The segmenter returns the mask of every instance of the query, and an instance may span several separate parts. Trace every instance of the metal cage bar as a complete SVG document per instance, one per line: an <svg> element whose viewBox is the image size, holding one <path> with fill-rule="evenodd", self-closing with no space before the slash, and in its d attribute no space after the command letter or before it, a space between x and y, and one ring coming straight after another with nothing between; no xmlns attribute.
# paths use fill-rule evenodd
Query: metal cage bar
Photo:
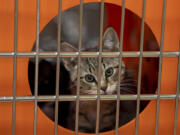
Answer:
<svg viewBox="0 0 180 135"><path fill-rule="evenodd" d="M144 26L145 14L146 4L146 0L143 0L142 16L141 26L141 30L140 43L140 49L139 64L138 75L138 79L137 94L137 102L136 115L136 119L135 130L135 134L138 135L139 124L139 120L140 104L140 96L141 92L140 94L141 90L141 81L142 67L143 53L142 55L143 50L144 34Z"/></svg>
<svg viewBox="0 0 180 135"><path fill-rule="evenodd" d="M13 66L13 95L12 110L12 135L15 135L15 129L16 113L16 85L17 69L17 54L16 56L17 51L17 47L18 33L18 0L15 0L15 4L14 19L14 51Z"/></svg>
<svg viewBox="0 0 180 135"><path fill-rule="evenodd" d="M180 86L179 81L180 83L180 56L179 54L178 63L177 78L177 80L176 84L177 82L176 86L177 84L176 89L176 100L175 98L176 101L175 106L175 110L174 125L174 135L178 134L177 133L176 129L177 131L177 126L178 112L179 99L179 95L180 89L179 91L180 87L179 84ZM179 53L180 51L180 40L179 42Z"/></svg>
<svg viewBox="0 0 180 135"><path fill-rule="evenodd" d="M75 123L75 135L78 135L79 119L79 105L80 97L79 99L80 95L80 69L81 55L78 55L78 63L77 67L78 65L77 74L78 75L77 82L77 91L76 95L77 93L76 104L76 108ZM82 38L82 31L83 15L83 0L80 0L80 8L79 12L80 16L79 20L80 18L79 22L80 20L79 29L79 37L78 50L79 54L81 54Z"/></svg>
<svg viewBox="0 0 180 135"><path fill-rule="evenodd" d="M34 130L34 135L36 135L37 129L37 106L38 98L37 100L38 96L38 81L39 65L39 53L38 55L39 49L39 31L40 23L39 25L40 21L40 0L37 0L37 5L36 9L37 8L36 23L36 48L35 63L35 79L34 94L35 98L34 105L34 128L33 126Z"/></svg>
<svg viewBox="0 0 180 135"><path fill-rule="evenodd" d="M124 30L124 26L125 10L125 0L122 0L122 8L121 13L122 11L121 16L121 22L120 37L120 45L119 50L120 54L119 59L119 70L118 74L119 72L118 83L117 97L117 101L116 105L117 103L116 110L116 118L115 131L116 135L120 134L119 133L118 130L119 126L119 122L120 108L120 101L119 103L120 97L120 83L121 77L120 72L121 74L122 59L123 42Z"/></svg>
<svg viewBox="0 0 180 135"><path fill-rule="evenodd" d="M80 52L63 52L58 56L61 57L75 57L79 55L82 57L96 57L100 55L100 53L98 52L81 52L81 54L78 53ZM17 52L16 55L18 57L30 58L34 58L37 54L36 52ZM50 57L53 58L57 57L58 53L59 52L39 52L38 54L40 58L46 58ZM146 51L142 52L143 57L160 57L160 52L158 51ZM125 51L122 52L122 57L138 57L140 56L140 52L138 51L133 51L131 52ZM164 57L178 57L180 54L178 51L170 52L166 51L168 52L161 52L161 55ZM120 52L103 52L101 53L102 57L118 57L120 54ZM13 52L0 52L0 57L14 57L15 55L15 53Z"/></svg>
<svg viewBox="0 0 180 135"><path fill-rule="evenodd" d="M59 103L58 98L59 100L59 91L60 83L59 85L60 75L60 56L61 40L61 17L62 13L61 15L62 11L61 12L62 8L62 0L59 0L58 15L58 24L57 39L57 54L56 69L56 92L55 107L55 121L54 134L57 135L58 135L58 117Z"/></svg>
<svg viewBox="0 0 180 135"><path fill-rule="evenodd" d="M12 96L3 96L5 97L0 97L0 102L13 102L13 100L20 102L23 101L35 101L35 96L16 96L16 98L15 98ZM157 100L158 96L157 94L141 94L140 96L140 100ZM37 99L40 102L50 101L54 101L56 98L56 96L38 96ZM176 94L163 94L162 96L161 94L159 98L162 100L175 100L176 98ZM58 101L75 101L77 97L72 95L70 96L59 96ZM91 95L86 95L84 96L80 96L80 100L82 101L97 100L97 96ZM137 99L137 95L123 95L125 94L121 95L119 100L135 100ZM101 95L100 98L100 100L117 100L117 95ZM180 100L180 94L178 97L178 100Z"/></svg>
<svg viewBox="0 0 180 135"><path fill-rule="evenodd" d="M163 3L164 1L163 5L162 20L161 30L161 34L160 49L160 53L159 62L159 66L158 81L158 89L157 93L158 95L157 99L156 112L156 116L155 131L155 135L158 135L159 123L159 113L160 97L161 84L161 80L162 64L162 57L163 59L162 53L163 51L164 37L165 21L166 3L168 1L164 0Z"/></svg>
<svg viewBox="0 0 180 135"><path fill-rule="evenodd" d="M101 0L100 11L100 39L99 43L100 42L99 46L99 50L98 65L98 82L97 97L97 107L96 122L96 135L100 134L99 133L99 127L100 111L100 94L101 82L100 84L101 80L101 73L102 75L101 71L101 67L102 63L101 64L102 58L102 44L103 40L102 42L103 38L102 40L103 36L103 25L104 21L103 23L104 15L104 0Z"/></svg>

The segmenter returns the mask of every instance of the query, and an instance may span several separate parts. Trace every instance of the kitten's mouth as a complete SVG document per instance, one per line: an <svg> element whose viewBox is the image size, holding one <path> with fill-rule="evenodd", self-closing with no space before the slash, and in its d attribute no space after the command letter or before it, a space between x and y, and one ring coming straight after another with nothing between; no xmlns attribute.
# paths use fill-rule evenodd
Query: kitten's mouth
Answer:
<svg viewBox="0 0 180 135"><path fill-rule="evenodd" d="M103 95L107 95L108 94L107 91L100 90L100 94Z"/></svg>
<svg viewBox="0 0 180 135"><path fill-rule="evenodd" d="M106 91L102 94L107 95L108 93Z"/></svg>
<svg viewBox="0 0 180 135"><path fill-rule="evenodd" d="M101 90L101 93L99 94L104 95L113 95L114 93L106 91Z"/></svg>

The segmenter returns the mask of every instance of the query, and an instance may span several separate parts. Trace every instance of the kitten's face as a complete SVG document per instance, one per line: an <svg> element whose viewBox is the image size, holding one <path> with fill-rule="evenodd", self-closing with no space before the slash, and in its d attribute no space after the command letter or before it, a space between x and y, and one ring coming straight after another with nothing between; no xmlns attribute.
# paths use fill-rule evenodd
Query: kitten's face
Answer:
<svg viewBox="0 0 180 135"><path fill-rule="evenodd" d="M95 57L91 58L81 58L80 67L80 94L97 94L98 85L102 86L100 88L100 94L115 94L118 86L118 78L119 74L121 76L121 80L124 78L125 68L124 62L122 60L121 71L120 73L118 73L119 69L119 59L114 57L112 58L108 58L106 57L102 58L101 67L101 80L99 85L98 82L98 57ZM106 51L118 51L119 45L118 38L116 33L112 28L108 28L105 33L103 39L103 50ZM74 82L77 86L77 78L78 80L77 71L77 66L78 68L77 62L77 58L63 58L63 61L66 68L70 73L70 77L72 82ZM62 50L65 51L69 51L74 52L72 51L77 51L74 47L67 43L62 43Z"/></svg>
<svg viewBox="0 0 180 135"><path fill-rule="evenodd" d="M82 58L80 66L80 93L83 94L97 94L98 84L98 58ZM119 62L118 58L102 58L101 75L101 80L99 85L101 86L100 89L100 94L115 94L118 86L118 80ZM71 77L72 81L77 82L77 67L76 65L72 71L71 69ZM125 69L124 63L121 68L121 73L120 71L121 79L125 78L124 77Z"/></svg>

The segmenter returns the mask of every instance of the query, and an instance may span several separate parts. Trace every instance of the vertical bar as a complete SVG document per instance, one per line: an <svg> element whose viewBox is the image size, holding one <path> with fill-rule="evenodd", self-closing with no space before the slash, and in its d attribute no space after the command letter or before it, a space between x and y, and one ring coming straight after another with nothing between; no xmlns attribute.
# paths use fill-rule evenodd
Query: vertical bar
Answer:
<svg viewBox="0 0 180 135"><path fill-rule="evenodd" d="M62 11L61 13L62 5L62 0L59 0L58 16L58 26L57 41L57 54L56 69L56 93L55 108L55 126L54 131L55 135L58 135L58 115L59 103L59 99L58 101L59 97L59 90L60 84L59 86L60 74L60 50L61 46L60 48L61 42L61 15Z"/></svg>
<svg viewBox="0 0 180 135"><path fill-rule="evenodd" d="M162 64L162 60L163 56L162 53L163 51L164 37L165 21L165 17L166 5L166 0L162 1L164 2L163 5L162 21L161 30L161 37L160 46L160 50L159 65L158 80L158 88L157 95L158 93L157 98L156 113L156 118L155 131L155 135L158 135L159 125L159 112L160 96L161 84L161 80Z"/></svg>
<svg viewBox="0 0 180 135"><path fill-rule="evenodd" d="M123 44L124 28L124 24L125 8L125 0L122 0L122 6L121 13L122 11L121 16L121 23L120 38L120 42L119 53L120 51L119 60L119 69L118 84L117 99L116 114L116 122L115 129L116 135L120 134L119 133L118 131L119 125L119 121L120 109L119 111L120 107L120 83L121 77L120 73L121 73L122 57Z"/></svg>
<svg viewBox="0 0 180 135"><path fill-rule="evenodd" d="M101 82L100 84L101 80L101 72L102 62L101 64L102 58L102 46L103 30L103 25L104 21L103 23L104 15L104 0L101 0L101 7L100 11L101 9L100 13L101 11L100 16L100 41L99 50L98 65L98 82L97 97L97 107L96 122L96 135L100 134L99 133L99 125L100 109L100 92Z"/></svg>
<svg viewBox="0 0 180 135"><path fill-rule="evenodd" d="M79 37L78 50L78 67L77 71L78 69L77 74L78 75L77 82L77 92L76 105L76 109L75 124L75 135L78 135L79 119L79 106L80 96L79 98L80 94L80 67L81 57L80 53L81 54L82 38L82 24L83 20L82 22L83 16L83 0L80 0L80 11L79 9L80 15L79 33Z"/></svg>
<svg viewBox="0 0 180 135"><path fill-rule="evenodd" d="M176 84L177 82L176 86L177 84L176 89L176 99L175 110L174 125L174 135L178 134L177 133L177 125L178 113L179 99L179 93L180 85L179 87L180 83L179 85L180 79L180 40L179 42L179 54L178 61L179 59L178 64L177 79L177 80Z"/></svg>
<svg viewBox="0 0 180 135"><path fill-rule="evenodd" d="M17 41L18 35L17 37L18 31L18 0L15 0L15 4L14 19L14 52L15 56L14 54L13 65L13 98L12 111L13 109L12 116L12 135L15 135L15 123L16 117L15 119L16 115L16 85L17 69L17 54L16 56L17 50Z"/></svg>
<svg viewBox="0 0 180 135"><path fill-rule="evenodd" d="M37 9L36 24L36 49L35 64L35 85L34 89L35 93L34 91L35 95L33 96L35 96L34 111L34 135L36 135L37 125L37 105L38 89L38 74L39 70L38 72L39 66L39 30L40 14L40 0L37 0Z"/></svg>
<svg viewBox="0 0 180 135"><path fill-rule="evenodd" d="M138 76L138 80L137 95L137 101L136 116L136 123L135 130L135 134L138 135L139 124L139 120L140 104L140 100L141 86L141 82L142 66L143 54L143 50L144 34L144 28L145 12L146 4L146 0L143 0L142 16L141 26L141 30L140 45L140 50L139 63Z"/></svg>

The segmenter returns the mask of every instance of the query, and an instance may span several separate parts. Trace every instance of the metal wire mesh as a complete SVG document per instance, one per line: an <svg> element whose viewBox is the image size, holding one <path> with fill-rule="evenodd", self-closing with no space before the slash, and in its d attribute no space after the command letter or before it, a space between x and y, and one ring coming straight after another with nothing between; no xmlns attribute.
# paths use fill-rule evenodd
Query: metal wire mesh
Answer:
<svg viewBox="0 0 180 135"><path fill-rule="evenodd" d="M78 67L77 71L78 69L77 73L78 77L77 82L77 91L76 106L76 114L75 118L76 116L75 121L75 135L78 135L79 119L79 105L80 99L79 101L80 93L80 65L81 59L80 55L78 55ZM82 38L82 22L83 24L82 20L83 21L82 17L83 19L83 0L80 0L80 9L79 13L80 15L80 19L79 23L80 21L79 28L79 39L78 50L79 54L80 54L81 54Z"/></svg>
<svg viewBox="0 0 180 135"><path fill-rule="evenodd" d="M59 94L59 88L60 84L59 86L60 74L60 62L59 64L60 58L60 50L61 46L60 48L61 43L60 45L61 41L60 43L61 39L61 14L62 6L62 2L63 1L59 0L58 20L58 30L57 39L58 43L57 52L57 59L56 66L57 64L56 69L56 93L55 108L55 130L54 128L55 135L59 134L58 133L58 115L59 101L58 102Z"/></svg>
<svg viewBox="0 0 180 135"><path fill-rule="evenodd" d="M36 135L37 129L37 102L51 101L55 101L55 127L54 131L55 135L59 134L58 133L58 105L59 101L76 101L76 111L75 130L75 134L78 134L79 108L79 101L97 100L97 110L96 131L96 135L100 134L99 133L100 100L117 100L117 108L121 107L120 106L120 100L137 100L136 125L135 134L138 135L139 113L141 100L157 100L156 115L156 125L155 134L158 135L159 109L160 100L176 100L175 113L174 131L174 135L176 135L177 124L178 108L178 103L180 98L179 91L180 69L180 51L174 52L163 52L164 30L165 24L165 20L166 0L164 0L163 11L162 25L161 32L161 36L160 51L147 52L143 52L144 25L145 13L146 0L143 1L142 18L140 45L140 51L134 52L123 52L123 33L124 27L125 5L125 0L122 1L122 13L120 39L120 47L119 52L102 52L102 41L103 27L104 5L104 0L101 1L100 32L100 48L99 52L81 52L82 28L83 4L83 0L80 0L80 22L79 26L80 31L79 36L79 45L78 52L72 53L60 53L61 29L61 16L62 4L61 0L59 0L58 27L58 38L57 36L58 45L57 52L39 52L39 36L40 14L40 2L41 1L37 0L36 37L36 52L17 52L18 13L18 0L15 0L15 4L14 39L14 52L0 52L0 57L13 57L14 61L13 70L13 96L8 96L0 97L0 102L12 102L13 104L12 108L13 112L12 121L12 134L15 135L15 124L16 106L16 102L34 101L34 135ZM77 92L76 96L69 95L63 96L59 95L60 64L59 62L61 57L74 57L78 56L78 81L79 83L80 77L79 75L80 71L80 63L82 57L98 57L99 67L99 74L98 81L100 82L101 70L101 61L102 57L115 57L119 56L119 63L121 66L122 57L138 57L139 59L138 88L137 95L121 95L119 90L117 95L100 95L100 83L98 85L98 95L80 96L79 92L80 84L78 83ZM16 74L17 59L18 57L31 58L35 58L35 92L34 96L16 96ZM38 70L39 58L46 58L49 57L57 58L56 79L56 96L38 96ZM159 68L158 89L157 94L140 94L142 65L142 59L145 57L159 57ZM177 87L176 94L171 94L161 95L160 92L161 88L160 85L161 81L162 63L162 57L178 57L179 61L178 68L178 72ZM116 132L116 135L118 135L119 120L116 120L116 124L115 128ZM118 118L120 114L119 109L117 109L116 118ZM119 71L121 70L119 67ZM119 82L120 84L120 77Z"/></svg>
<svg viewBox="0 0 180 135"><path fill-rule="evenodd" d="M12 135L16 134L15 133L15 122L16 118L15 120L16 110L16 80L17 74L16 76L17 72L16 74L17 64L17 54L16 56L17 50L17 41L18 25L18 1L16 0L15 3L15 13L14 17L15 15L14 22L14 29L15 27L14 32L14 57L13 72L13 106L12 111L13 109L12 116L13 114L12 119Z"/></svg>
<svg viewBox="0 0 180 135"><path fill-rule="evenodd" d="M34 110L34 135L36 135L37 129L37 105L38 99L37 101L38 93L38 81L39 65L39 54L38 56L39 48L39 37L40 21L40 0L37 0L37 11L36 26L36 49L35 64L35 84L34 88L35 92L34 97L35 95Z"/></svg>
<svg viewBox="0 0 180 135"><path fill-rule="evenodd" d="M140 50L139 63L138 76L138 80L137 95L137 102L136 117L136 127L135 134L138 135L139 120L140 104L140 99L139 95L140 97L141 82L142 66L142 62L143 54L142 56L143 49L144 33L144 26L145 14L146 0L143 0L142 16L141 29L140 44Z"/></svg>
<svg viewBox="0 0 180 135"><path fill-rule="evenodd" d="M158 93L157 91L158 95L157 101L156 116L156 124L155 135L158 135L159 118L159 109L160 99L159 99L161 87L161 80L162 66L162 54L163 48L164 36L165 22L165 18L166 4L166 0L164 0L163 8L163 12L162 16L163 14L162 20L161 33L161 37L160 50L159 65L158 81Z"/></svg>
<svg viewBox="0 0 180 135"><path fill-rule="evenodd" d="M122 62L122 57L123 43L123 39L124 27L124 23L125 9L125 0L123 0L122 3L122 10L121 19L121 23L120 38L120 46L119 50L120 54L119 59L119 65L120 65L119 67L119 71L118 71L120 74ZM117 107L116 112L116 126L115 124L116 135L120 134L119 133L118 131L119 125L119 121L120 109L119 111L120 107L120 101L119 103L120 95L120 87L119 88L117 94L117 101L116 105L117 103L116 109ZM118 79L118 86L120 86L120 85L121 76L119 76Z"/></svg>

